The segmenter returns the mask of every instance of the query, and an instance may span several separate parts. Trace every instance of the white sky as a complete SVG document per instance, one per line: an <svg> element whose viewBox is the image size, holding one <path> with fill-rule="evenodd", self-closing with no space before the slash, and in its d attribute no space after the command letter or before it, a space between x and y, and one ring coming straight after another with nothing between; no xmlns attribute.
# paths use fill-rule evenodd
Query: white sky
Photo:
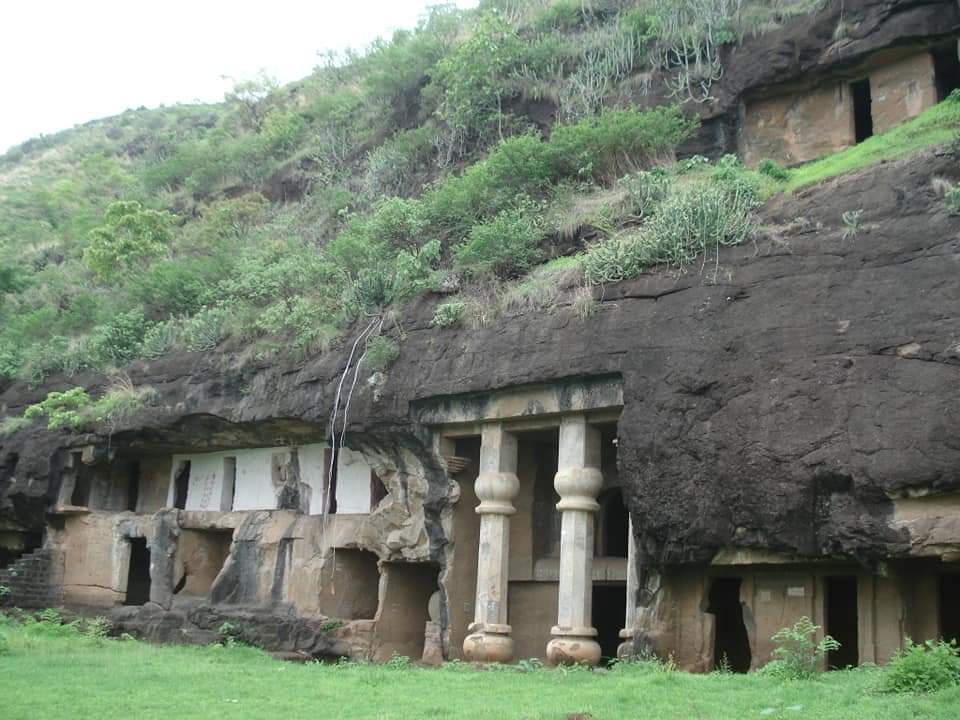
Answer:
<svg viewBox="0 0 960 720"><path fill-rule="evenodd" d="M0 153L36 135L54 132L91 120L116 114L128 108L185 102L220 100L232 83L221 76L248 79L262 69L284 83L306 76L318 63L320 50L364 47L378 36L388 36L397 28L412 28L427 6L440 0L258 0L2 0L0 12ZM475 7L478 0L452 0L460 7Z"/></svg>

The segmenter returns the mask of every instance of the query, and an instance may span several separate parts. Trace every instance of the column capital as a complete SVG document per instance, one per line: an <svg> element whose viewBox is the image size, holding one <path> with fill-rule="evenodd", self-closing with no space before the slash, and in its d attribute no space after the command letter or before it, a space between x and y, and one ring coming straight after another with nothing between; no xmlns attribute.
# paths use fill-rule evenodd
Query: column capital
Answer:
<svg viewBox="0 0 960 720"><path fill-rule="evenodd" d="M519 492L519 480L516 474L509 472L483 472L477 476L474 487L475 491L480 503L476 509L477 514L494 514L511 515L516 512L513 502Z"/></svg>
<svg viewBox="0 0 960 720"><path fill-rule="evenodd" d="M591 512L595 512L600 509L596 499L603 485L603 478L602 473L598 468L590 467L568 467L559 470L555 476L554 486L561 499L556 506L558 510L581 510Z"/></svg>

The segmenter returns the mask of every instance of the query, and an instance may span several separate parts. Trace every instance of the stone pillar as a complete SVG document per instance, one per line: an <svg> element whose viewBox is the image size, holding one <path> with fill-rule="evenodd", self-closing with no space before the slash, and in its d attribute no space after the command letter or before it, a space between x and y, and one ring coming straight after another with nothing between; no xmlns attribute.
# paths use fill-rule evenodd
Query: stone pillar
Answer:
<svg viewBox="0 0 960 720"><path fill-rule="evenodd" d="M502 423L484 425L482 430L480 468L474 491L481 502L475 511L481 515L475 611L474 621L469 627L470 634L464 639L463 654L469 661L484 662L504 662L513 658L513 644L510 627L507 623L507 598L509 567L510 516L516 512L513 502L519 491L519 481L517 475L517 441L515 435L504 431Z"/></svg>
<svg viewBox="0 0 960 720"><path fill-rule="evenodd" d="M582 663L594 665L600 661L601 648L594 638L597 633L591 624L592 594L592 562L594 551L594 514L599 508L596 498L603 484L600 462L600 433L586 422L585 415L576 415L563 418L560 425L558 469L553 485L561 498L556 507L561 511L561 539L559 579L558 623L551 631L554 638L547 644L546 657L551 665Z"/></svg>
<svg viewBox="0 0 960 720"><path fill-rule="evenodd" d="M626 582L626 607L624 628L620 631L619 636L623 641L618 647L617 654L619 658L628 658L635 655L633 640L635 631L637 616L637 602L639 586L639 582L636 565L636 548L633 530L632 517L628 521L628 548Z"/></svg>

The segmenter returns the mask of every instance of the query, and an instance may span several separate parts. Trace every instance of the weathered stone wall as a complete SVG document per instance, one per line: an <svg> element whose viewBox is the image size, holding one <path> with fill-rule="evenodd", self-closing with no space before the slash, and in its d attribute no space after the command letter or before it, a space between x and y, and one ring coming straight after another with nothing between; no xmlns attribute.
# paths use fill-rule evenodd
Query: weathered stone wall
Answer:
<svg viewBox="0 0 960 720"><path fill-rule="evenodd" d="M680 667L696 671L708 671L714 668L714 634L718 619L707 611L710 585L714 578L737 578L741 579L740 600L750 645L752 670L770 661L775 644L770 640L776 632L805 616L821 627L818 638L826 632L828 625L825 603L827 577L842 575L856 576L857 584L857 654L861 663L887 663L894 653L903 648L907 637L920 641L939 637L937 591L939 575L950 567L913 561L903 561L885 566L882 574L866 572L856 566L836 564L809 564L794 562L778 565L746 565L670 568L662 575L658 592L644 610L642 634L662 657L672 655Z"/></svg>
<svg viewBox="0 0 960 720"><path fill-rule="evenodd" d="M776 91L777 95L745 100L739 131L739 147L745 163L753 165L766 158L790 165L818 158L854 144L854 106L849 82L865 77L869 78L871 90L873 127L875 133L884 132L932 107L938 99L932 54L924 46L909 55L891 60L881 56L873 63L859 65L839 77L825 76L814 86L788 86Z"/></svg>
<svg viewBox="0 0 960 720"><path fill-rule="evenodd" d="M0 605L25 608L43 608L59 606L63 601L63 555L55 550L41 548L25 555L5 569L0 571L0 586L6 587L10 594L0 599Z"/></svg>
<svg viewBox="0 0 960 720"><path fill-rule="evenodd" d="M869 76L871 89L873 128L875 133L882 133L909 119L917 116L937 103L937 87L932 53L928 52L920 52L908 58L878 67L870 72Z"/></svg>

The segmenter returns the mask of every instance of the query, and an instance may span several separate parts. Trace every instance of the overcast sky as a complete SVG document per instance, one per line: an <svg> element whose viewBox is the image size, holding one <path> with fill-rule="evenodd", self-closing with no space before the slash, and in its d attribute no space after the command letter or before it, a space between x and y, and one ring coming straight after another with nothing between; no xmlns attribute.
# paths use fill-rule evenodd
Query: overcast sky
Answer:
<svg viewBox="0 0 960 720"><path fill-rule="evenodd" d="M0 109L0 152L41 133L52 133L89 120L117 114L128 108L185 102L220 100L232 83L221 76L248 79L262 69L284 83L306 76L318 62L318 51L363 47L378 36L389 36L395 28L412 28L427 6L439 3L435 0L319 0L299 2L291 0L151 0L7 0L0 5ZM478 0L454 0L459 7L475 7Z"/></svg>

